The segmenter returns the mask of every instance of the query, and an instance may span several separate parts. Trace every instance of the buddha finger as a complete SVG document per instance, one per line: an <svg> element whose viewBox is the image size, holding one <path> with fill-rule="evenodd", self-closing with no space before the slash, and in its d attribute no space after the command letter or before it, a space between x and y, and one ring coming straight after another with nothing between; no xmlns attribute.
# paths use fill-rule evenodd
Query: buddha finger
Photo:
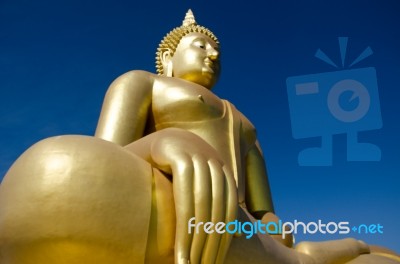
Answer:
<svg viewBox="0 0 400 264"><path fill-rule="evenodd" d="M193 181L194 169L192 161L190 157L186 155L182 155L178 157L172 157L176 162L172 163L173 181L173 188L176 213L176 222L175 251L175 263L183 263L187 264L190 256L190 249L193 235L189 233L187 229L182 227L187 226L189 220L194 214L194 210L193 203L194 205L193 190Z"/></svg>
<svg viewBox="0 0 400 264"><path fill-rule="evenodd" d="M225 197L226 203L226 208L225 223L227 223L235 220L237 216L238 204L237 191L235 179L229 169L224 165L223 170L225 175L226 193ZM232 238L232 234L226 232L222 235L219 247L218 252L216 263L224 263L224 260L229 248Z"/></svg>
<svg viewBox="0 0 400 264"><path fill-rule="evenodd" d="M208 163L206 159L201 155L193 155L194 177L194 201L196 232L194 232L192 244L190 254L190 263L197 264L195 263L200 263L205 242L207 238L207 234L204 230L206 227L206 225L203 226L201 223L205 224L211 220L211 204L212 192L210 171Z"/></svg>
<svg viewBox="0 0 400 264"><path fill-rule="evenodd" d="M214 225L213 229L213 233L209 234L206 243L204 247L202 261L205 263L215 263L219 247L221 235L216 228L222 228L217 224L225 221L226 202L225 197L225 184L224 173L221 166L220 162L214 159L208 161L210 169L211 174L212 196L211 209L212 207L211 221Z"/></svg>

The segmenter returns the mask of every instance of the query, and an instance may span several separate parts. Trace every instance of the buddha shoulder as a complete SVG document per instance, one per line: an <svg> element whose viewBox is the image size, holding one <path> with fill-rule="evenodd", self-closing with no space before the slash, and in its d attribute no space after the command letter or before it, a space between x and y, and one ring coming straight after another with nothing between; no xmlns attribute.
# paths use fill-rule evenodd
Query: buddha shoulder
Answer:
<svg viewBox="0 0 400 264"><path fill-rule="evenodd" d="M120 76L113 81L108 90L106 94L119 94L125 98L131 94L136 96L134 97L143 97L143 99L146 97L151 97L153 84L155 79L157 75L152 73L140 70L132 70Z"/></svg>

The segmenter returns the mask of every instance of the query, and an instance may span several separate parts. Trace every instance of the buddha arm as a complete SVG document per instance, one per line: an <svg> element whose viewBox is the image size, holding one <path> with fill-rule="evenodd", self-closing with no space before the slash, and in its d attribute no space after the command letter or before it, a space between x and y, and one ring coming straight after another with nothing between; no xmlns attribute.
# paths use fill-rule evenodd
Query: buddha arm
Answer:
<svg viewBox="0 0 400 264"><path fill-rule="evenodd" d="M268 177L266 169L264 160L260 150L258 144L254 144L250 149L246 157L246 182L245 186L246 200L246 205L249 211L252 215L258 219L261 219L264 214L268 212L274 212L271 193L268 181Z"/></svg>
<svg viewBox="0 0 400 264"><path fill-rule="evenodd" d="M152 74L144 71L130 71L117 78L110 86L105 97L96 131L95 136L115 143L124 146L142 137L144 132L148 115L151 105L152 89L154 78Z"/></svg>
<svg viewBox="0 0 400 264"><path fill-rule="evenodd" d="M241 132L241 137L245 147L244 171L245 175L245 202L249 212L257 219L261 219L265 213L270 212L274 213L272 198L268 180L268 176L264 160L261 149L257 140L256 130L252 123L243 115L241 113L241 121L242 125Z"/></svg>

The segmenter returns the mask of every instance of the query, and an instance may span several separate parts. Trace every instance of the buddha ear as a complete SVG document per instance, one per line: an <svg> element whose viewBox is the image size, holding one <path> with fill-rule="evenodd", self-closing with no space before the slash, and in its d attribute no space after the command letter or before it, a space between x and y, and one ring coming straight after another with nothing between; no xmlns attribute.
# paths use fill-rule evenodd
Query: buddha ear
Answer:
<svg viewBox="0 0 400 264"><path fill-rule="evenodd" d="M163 67L163 71L165 76L171 77L173 76L173 72L172 57L172 53L170 49L166 49L161 53L160 57Z"/></svg>

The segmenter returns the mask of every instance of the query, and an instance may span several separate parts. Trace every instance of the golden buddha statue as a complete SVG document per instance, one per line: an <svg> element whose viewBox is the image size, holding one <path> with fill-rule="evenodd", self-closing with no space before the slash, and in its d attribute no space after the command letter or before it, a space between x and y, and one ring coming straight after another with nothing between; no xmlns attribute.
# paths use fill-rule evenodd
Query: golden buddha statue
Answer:
<svg viewBox="0 0 400 264"><path fill-rule="evenodd" d="M365 243L352 239L317 243L302 242L293 250L291 238L282 241L271 235L257 235L248 240L244 235L224 233L189 232L188 225L193 219L195 224L240 221L276 221L263 156L257 140L254 126L229 102L219 98L210 91L218 79L220 68L218 40L211 31L197 24L190 9L182 25L166 35L159 46L156 59L157 74L141 71L131 71L117 78L111 85L106 94L95 136L63 136L46 139L29 148L9 170L0 187L0 263L15 264L38 263L55 264L70 263L283 263L399 263L400 259L392 253L368 254L370 250Z"/></svg>

